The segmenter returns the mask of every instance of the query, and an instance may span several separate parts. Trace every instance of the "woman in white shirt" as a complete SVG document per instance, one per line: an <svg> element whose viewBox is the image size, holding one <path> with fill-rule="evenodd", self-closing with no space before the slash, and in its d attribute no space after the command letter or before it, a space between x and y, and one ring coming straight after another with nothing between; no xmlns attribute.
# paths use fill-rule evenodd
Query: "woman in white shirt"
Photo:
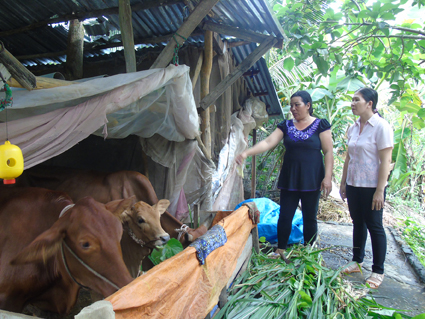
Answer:
<svg viewBox="0 0 425 319"><path fill-rule="evenodd" d="M353 221L353 261L359 263L347 266L342 272L347 273L360 272L365 253L365 247L368 229L371 237L373 256L372 274L366 281L373 290L379 287L384 278L384 264L387 246L385 232L382 221L385 196L385 189L392 157L393 141L393 131L390 125L375 111L379 96L375 90L368 88L361 88L353 96L351 106L353 114L360 117L348 130L348 152L345 160L340 189L340 195L343 200L347 198L350 214Z"/></svg>

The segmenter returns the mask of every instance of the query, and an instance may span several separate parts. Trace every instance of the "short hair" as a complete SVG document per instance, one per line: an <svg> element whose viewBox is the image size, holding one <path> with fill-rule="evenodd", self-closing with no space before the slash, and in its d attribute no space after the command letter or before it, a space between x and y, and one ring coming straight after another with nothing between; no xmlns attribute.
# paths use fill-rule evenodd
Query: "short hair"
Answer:
<svg viewBox="0 0 425 319"><path fill-rule="evenodd" d="M378 101L378 93L373 89L366 87L364 87L357 90L356 93L360 93L366 102L372 101L372 110L375 111L376 111L376 109Z"/></svg>
<svg viewBox="0 0 425 319"><path fill-rule="evenodd" d="M305 91L301 90L303 91L298 91L291 96L291 100L294 97L301 97L301 100L302 98L304 104L310 103L309 114L312 115L313 113L313 104L311 96L307 91Z"/></svg>

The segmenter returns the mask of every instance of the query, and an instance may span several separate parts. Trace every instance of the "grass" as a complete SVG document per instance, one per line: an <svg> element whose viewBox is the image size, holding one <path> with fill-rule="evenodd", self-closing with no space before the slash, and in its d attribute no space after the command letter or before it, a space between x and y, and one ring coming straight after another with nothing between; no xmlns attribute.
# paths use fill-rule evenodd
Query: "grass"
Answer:
<svg viewBox="0 0 425 319"><path fill-rule="evenodd" d="M289 265L281 259L272 259L262 252L252 254L250 265L246 271L237 279L229 290L229 300L223 308L215 315L214 319L226 318L230 319L255 318L315 318L413 318L404 314L399 313L394 309L384 307L378 304L369 293L368 288L363 285L355 286L348 281L344 280L340 273L341 269L333 270L323 266L322 251L308 246L299 245L288 249L286 256L290 261Z"/></svg>

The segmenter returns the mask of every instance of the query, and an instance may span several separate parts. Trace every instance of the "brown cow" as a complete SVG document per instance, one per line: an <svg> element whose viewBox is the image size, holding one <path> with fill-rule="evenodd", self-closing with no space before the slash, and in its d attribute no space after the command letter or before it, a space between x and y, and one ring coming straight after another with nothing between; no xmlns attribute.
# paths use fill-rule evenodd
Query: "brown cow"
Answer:
<svg viewBox="0 0 425 319"><path fill-rule="evenodd" d="M72 206L72 202L66 193L39 188L3 188L0 194L0 309L17 312L21 312L26 304L30 303L41 309L61 313L68 313L75 303L80 286L86 286L106 297L129 283L132 279L123 261L119 242L123 233L121 221L116 216L130 209L133 199L120 200L102 204L89 197L82 198Z"/></svg>
<svg viewBox="0 0 425 319"><path fill-rule="evenodd" d="M135 171L119 171L111 173L72 169L56 167L46 167L40 165L26 170L17 180L17 185L25 186L42 187L50 189L65 191L74 201L87 195L91 196L98 201L104 203L113 200L125 198L135 195L138 201L143 201L151 205L157 204L158 199L152 185L147 177L140 173ZM182 223L166 211L161 217L161 227L173 238L177 238L179 234L178 230L185 228ZM197 229L186 228L186 232L183 232L184 236L180 236L180 240L184 247L187 247L193 240L202 235L207 231L207 226L202 226Z"/></svg>

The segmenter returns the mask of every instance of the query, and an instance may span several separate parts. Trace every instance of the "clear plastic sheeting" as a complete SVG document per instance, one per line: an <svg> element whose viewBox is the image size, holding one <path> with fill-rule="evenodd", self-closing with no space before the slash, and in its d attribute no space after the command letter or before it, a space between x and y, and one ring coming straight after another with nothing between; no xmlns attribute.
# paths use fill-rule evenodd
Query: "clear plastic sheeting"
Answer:
<svg viewBox="0 0 425 319"><path fill-rule="evenodd" d="M22 90L13 90L14 107L7 109L8 140L20 147L25 159L25 168L32 167L64 152L93 133L112 138L123 138L131 134L146 138L158 134L170 141L181 142L187 139L193 140L198 133L198 117L189 76L189 67L183 65L177 66L171 65L166 68L117 75L56 88L30 91ZM0 144L6 140L6 123L0 123ZM0 121L6 121L6 110L0 113Z"/></svg>
<svg viewBox="0 0 425 319"><path fill-rule="evenodd" d="M212 179L212 190L214 201L213 210L227 210L232 209L243 200L243 182L242 169L237 167L235 160L235 157L245 149L247 145L244 136L244 126L241 120L236 117L237 113L234 113L231 118L231 127L228 139L226 143L220 152L217 170L214 173Z"/></svg>
<svg viewBox="0 0 425 319"><path fill-rule="evenodd" d="M197 144L194 157L187 174L188 174L187 179L189 182L184 185L184 189L187 201L192 211L195 204L200 205L200 211L211 211L212 209L213 201L211 193L212 185L212 177L216 168L213 162L206 158Z"/></svg>

